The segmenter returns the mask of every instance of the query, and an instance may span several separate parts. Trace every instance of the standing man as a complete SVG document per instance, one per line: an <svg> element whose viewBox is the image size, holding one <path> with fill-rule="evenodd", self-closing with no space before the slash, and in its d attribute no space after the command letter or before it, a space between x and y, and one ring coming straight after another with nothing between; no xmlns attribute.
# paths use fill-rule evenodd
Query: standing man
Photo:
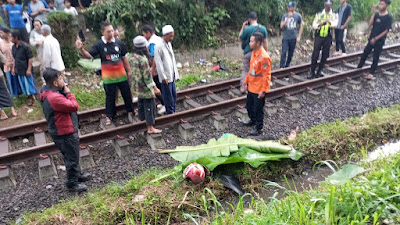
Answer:
<svg viewBox="0 0 400 225"><path fill-rule="evenodd" d="M72 192L82 192L87 190L86 185L79 183L90 180L92 174L86 173L81 173L79 162L79 142L78 127L79 125L77 112L79 107L77 100L70 90L65 84L61 72L53 69L46 69L43 75L47 85L41 90L40 99L42 104L43 112L48 123L48 131L58 149L60 150L64 157L64 162L66 167L67 177L66 185L68 190Z"/></svg>
<svg viewBox="0 0 400 225"><path fill-rule="evenodd" d="M153 26L149 25L144 25L142 28L142 35L146 38L150 55L149 64L151 68L151 73L154 81L158 89L161 89L161 84L159 80L155 62L154 60L155 46L159 44L164 40L155 34L155 30ZM162 114L165 113L165 109L163 100L161 95L156 95L157 99L160 101L161 105L158 105L159 110L158 114Z"/></svg>
<svg viewBox="0 0 400 225"><path fill-rule="evenodd" d="M48 4L43 0L31 0L28 4L28 13L30 17L31 21L38 20L42 21L43 23L47 23L47 13L50 12L50 8Z"/></svg>
<svg viewBox="0 0 400 225"><path fill-rule="evenodd" d="M176 62L171 42L173 41L174 37L174 30L171 25L167 25L162 28L162 33L163 35L161 43L155 46L155 54L154 58L157 69L159 80L161 84L161 92L165 106L167 115L175 113L176 107L177 96L176 92L175 81L180 78L179 72L176 65Z"/></svg>
<svg viewBox="0 0 400 225"><path fill-rule="evenodd" d="M60 45L58 41L51 33L51 29L49 25L43 25L41 29L42 35L44 36L43 47L43 58L44 68L50 68L61 72L63 76L65 68L61 53Z"/></svg>
<svg viewBox="0 0 400 225"><path fill-rule="evenodd" d="M376 12L376 6L372 6L373 14L369 22L369 26L373 26L369 39L368 43L364 50L363 54L357 68L362 68L365 62L372 50L374 50L373 57L373 62L371 66L370 71L366 78L370 79L373 78L373 75L377 68L381 52L385 43L386 37L389 32L392 28L392 15L388 13L387 8L391 3L391 0L380 0L378 5L379 9L379 12Z"/></svg>
<svg viewBox="0 0 400 225"><path fill-rule="evenodd" d="M312 54L311 65L311 71L307 78L308 79L318 78L324 75L322 71L330 52L330 48L332 44L332 35L331 28L337 27L338 20L337 19L337 14L332 11L332 4L331 0L327 0L324 5L325 7L321 13L317 13L314 19L313 23L313 27L316 31L315 32L314 49ZM315 74L315 70L317 66L317 62L319 58L321 49L322 49L322 55L317 74Z"/></svg>
<svg viewBox="0 0 400 225"><path fill-rule="evenodd" d="M256 32L260 32L264 35L263 44L263 48L268 52L268 48L267 31L265 27L265 26L258 24L257 19L257 14L254 12L250 12L248 18L243 24L240 32L239 33L239 39L242 43L242 48L244 53L242 65L242 72L240 80L240 84L242 85L245 79L250 67L250 62L252 49L251 49L249 44L251 36ZM241 87L241 92L244 93L245 91L245 87Z"/></svg>
<svg viewBox="0 0 400 225"><path fill-rule="evenodd" d="M21 40L25 42L25 43L29 43L29 38L24 21L22 16L23 14L23 9L22 5L17 4L16 5L15 0L8 0L9 4L5 6L5 11L4 11L7 18L9 19L10 27L15 30L18 30L20 34Z"/></svg>
<svg viewBox="0 0 400 225"><path fill-rule="evenodd" d="M142 36L138 36L133 39L135 49L133 56L129 60L130 65L133 72L134 80L134 84L135 92L138 98L138 116L141 121L146 121L147 129L148 134L156 133L160 133L163 131L154 127L156 113L155 94L159 94L159 90L156 86L154 82L151 74L149 70L150 68L148 60L150 56L149 52L147 48L147 40Z"/></svg>
<svg viewBox="0 0 400 225"><path fill-rule="evenodd" d="M18 31L14 31L12 34L12 41L14 44L12 48L12 53L14 60L14 64L12 70L12 75L17 75L22 92L28 97L28 103L27 101L28 106L32 106L35 101L34 95L38 94L35 82L33 76L32 69L33 55L29 45L21 40L21 37Z"/></svg>
<svg viewBox="0 0 400 225"><path fill-rule="evenodd" d="M0 0L0 15L5 25L9 26L9 22L7 16L6 17L4 10L5 12L5 9L4 0Z"/></svg>
<svg viewBox="0 0 400 225"><path fill-rule="evenodd" d="M296 47L296 43L300 41L303 30L303 26L302 17L299 13L295 12L296 8L296 4L293 0L288 5L288 13L283 14L280 26L283 31L282 47L282 51L280 63L280 68L284 68L289 67L293 56L294 51ZM286 57L288 51L288 55L286 59ZM298 31L299 28L299 33Z"/></svg>
<svg viewBox="0 0 400 225"><path fill-rule="evenodd" d="M251 121L244 121L243 124L247 126L254 126L253 130L251 130L249 134L253 136L258 135L262 133L263 124L264 120L264 116L265 94L269 92L270 87L271 75L271 60L267 52L262 46L264 38L264 35L256 31L251 37L250 42L250 46L253 51L251 56L250 69L244 81L243 86L244 88L247 84L248 90L247 98L246 102L246 106L250 120Z"/></svg>
<svg viewBox="0 0 400 225"><path fill-rule="evenodd" d="M345 40L345 36L347 29L349 23L352 17L352 6L349 4L347 4L347 0L340 0L341 5L337 12L338 12L338 25L335 30L336 48L336 50L335 55L338 56L342 54L346 54L346 50L344 40ZM342 50L342 53L340 53L340 50Z"/></svg>
<svg viewBox="0 0 400 225"><path fill-rule="evenodd" d="M102 38L96 42L88 52L83 48L83 44L79 38L76 40L76 46L84 58L91 59L99 55L101 59L101 67L103 84L106 95L106 125L110 125L114 116L116 115L116 111L115 98L117 89L119 89L124 100L126 111L129 113L133 113L134 109L130 88L129 81L132 81L132 74L128 60L126 57L127 53L126 45L118 39L114 39L114 28L109 22L102 22L101 26Z"/></svg>

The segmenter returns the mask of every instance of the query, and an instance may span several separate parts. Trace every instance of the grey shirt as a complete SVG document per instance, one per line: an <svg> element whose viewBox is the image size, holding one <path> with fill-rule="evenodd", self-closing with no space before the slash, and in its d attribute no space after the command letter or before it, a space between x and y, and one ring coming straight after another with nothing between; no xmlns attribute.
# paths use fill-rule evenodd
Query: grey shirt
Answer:
<svg viewBox="0 0 400 225"><path fill-rule="evenodd" d="M64 4L64 0L54 0L54 5L57 10L62 11L66 8Z"/></svg>
<svg viewBox="0 0 400 225"><path fill-rule="evenodd" d="M285 26L283 32L283 39L295 39L297 38L299 25L302 24L302 17L299 13L295 12L292 17L288 19L288 21ZM285 13L282 17L282 21L285 21L288 16L288 13Z"/></svg>
<svg viewBox="0 0 400 225"><path fill-rule="evenodd" d="M43 8L45 8L45 6L42 1L38 0L40 1L35 2L37 3L30 2L30 6L32 13L34 13ZM37 14L34 18L34 19L38 19L45 23L47 23L47 19L46 17L48 12L44 12Z"/></svg>

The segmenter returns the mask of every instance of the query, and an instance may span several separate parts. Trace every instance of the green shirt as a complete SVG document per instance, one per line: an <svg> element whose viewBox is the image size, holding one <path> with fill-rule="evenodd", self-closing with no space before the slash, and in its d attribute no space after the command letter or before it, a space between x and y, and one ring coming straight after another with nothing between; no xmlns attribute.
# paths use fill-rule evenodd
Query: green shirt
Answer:
<svg viewBox="0 0 400 225"><path fill-rule="evenodd" d="M244 54L248 54L247 53L252 51L249 45L250 39L252 35L256 32L259 26L259 25L252 25L247 27L242 31L244 32L240 35L240 39L244 41L246 41L247 44L244 50ZM265 26L261 25L260 26L260 28L258 32L262 33L264 36L264 38L267 38L268 35Z"/></svg>
<svg viewBox="0 0 400 225"><path fill-rule="evenodd" d="M133 54L133 55L129 60L129 64L132 71L133 79L133 86L137 97L141 99L150 99L155 98L154 89L152 88L156 85L155 84L151 75L148 60L146 56L142 56L137 54Z"/></svg>

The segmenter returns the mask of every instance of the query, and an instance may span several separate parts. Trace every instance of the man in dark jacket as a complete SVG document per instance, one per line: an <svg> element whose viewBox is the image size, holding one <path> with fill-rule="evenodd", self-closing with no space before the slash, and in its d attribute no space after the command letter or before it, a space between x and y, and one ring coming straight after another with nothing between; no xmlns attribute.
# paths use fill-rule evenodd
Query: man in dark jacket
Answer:
<svg viewBox="0 0 400 225"><path fill-rule="evenodd" d="M78 192L82 192L87 190L87 186L78 182L83 182L88 181L92 176L88 173L81 173L79 162L79 154L78 117L77 113L79 106L75 96L71 93L69 88L65 84L60 71L48 68L44 71L43 76L47 84L41 91L40 97L44 114L48 124L48 131L57 147L59 148L64 157L64 162L66 167L67 177L66 185L69 191Z"/></svg>

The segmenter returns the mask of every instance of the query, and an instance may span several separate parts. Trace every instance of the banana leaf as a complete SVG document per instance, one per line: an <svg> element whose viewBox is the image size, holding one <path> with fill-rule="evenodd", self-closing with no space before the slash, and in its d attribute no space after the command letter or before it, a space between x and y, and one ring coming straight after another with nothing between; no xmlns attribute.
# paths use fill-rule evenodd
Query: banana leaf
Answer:
<svg viewBox="0 0 400 225"><path fill-rule="evenodd" d="M81 59L79 60L78 61L78 65L79 65L83 68L89 70L95 70L101 67L101 63L100 59L93 59L95 60L87 59Z"/></svg>
<svg viewBox="0 0 400 225"><path fill-rule="evenodd" d="M362 167L352 164L346 164L338 171L326 178L327 179L325 180L334 185L342 185L346 183L356 176L360 174L365 172L366 170Z"/></svg>

